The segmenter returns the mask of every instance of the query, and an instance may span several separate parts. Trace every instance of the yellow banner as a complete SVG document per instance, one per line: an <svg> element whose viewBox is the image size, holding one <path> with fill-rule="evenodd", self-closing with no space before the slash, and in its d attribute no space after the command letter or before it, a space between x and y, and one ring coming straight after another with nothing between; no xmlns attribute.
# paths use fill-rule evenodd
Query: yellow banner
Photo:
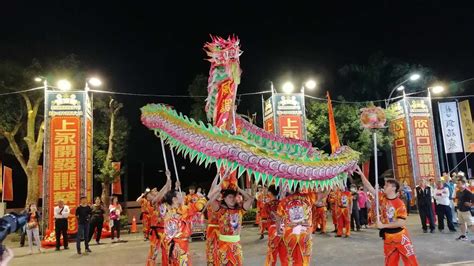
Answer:
<svg viewBox="0 0 474 266"><path fill-rule="evenodd" d="M460 119L461 121L462 129L463 133L464 147L466 152L474 152L474 128L471 113L470 105L469 100L464 100L466 101L459 102Z"/></svg>

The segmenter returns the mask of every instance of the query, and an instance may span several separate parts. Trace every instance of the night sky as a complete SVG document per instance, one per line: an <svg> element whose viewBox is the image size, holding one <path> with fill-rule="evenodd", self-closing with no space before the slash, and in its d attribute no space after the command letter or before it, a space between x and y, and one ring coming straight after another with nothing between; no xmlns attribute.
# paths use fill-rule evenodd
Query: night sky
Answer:
<svg viewBox="0 0 474 266"><path fill-rule="evenodd" d="M271 1L264 4L259 1L213 1L209 4L189 4L182 1L129 1L125 4L120 1L37 1L30 3L26 1L3 1L0 5L1 14L0 19L0 60L12 60L27 64L34 58L42 60L74 54L84 63L88 72L100 76L105 82L104 89L123 92L163 94L187 94L187 88L196 74L208 74L210 64L204 60L203 44L210 39L209 34L223 35L234 34L239 36L244 53L241 57L242 79L238 92L254 92L268 89L267 81L273 80L276 85L289 78L298 83L309 77L315 77L324 89L312 95L321 96L333 86L338 68L346 64L355 63L364 64L372 53L380 51L386 56L432 68L440 79L459 80L473 77L474 61L474 9L469 5L447 6L440 1L375 1L368 3L353 1L349 4L338 1L317 5L312 2L284 1L284 5ZM128 160L130 197L134 197L140 189L140 162L145 162L145 186L159 184L157 170L162 168L159 141L139 123L139 108L149 102L165 102L176 106L178 110L188 114L191 101L187 99L173 100L148 97L118 97L125 105L124 112L130 120L132 130ZM210 173L188 167L183 173L184 184L191 179L210 180ZM260 97L244 97L243 101L250 112L261 111ZM15 194L21 197L24 183L15 184ZM246 109L238 111L247 114Z"/></svg>

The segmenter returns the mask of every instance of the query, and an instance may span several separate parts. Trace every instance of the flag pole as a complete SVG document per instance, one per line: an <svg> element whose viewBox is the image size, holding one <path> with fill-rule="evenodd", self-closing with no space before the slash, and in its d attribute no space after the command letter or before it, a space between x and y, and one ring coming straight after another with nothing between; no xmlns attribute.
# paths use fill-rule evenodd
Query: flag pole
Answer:
<svg viewBox="0 0 474 266"><path fill-rule="evenodd" d="M180 183L178 172L177 166L176 163L174 154L173 150L174 149L170 147L172 158L173 163L176 177L176 180ZM181 194L181 188L179 185L178 189Z"/></svg>
<svg viewBox="0 0 474 266"><path fill-rule="evenodd" d="M2 164L1 168L2 166L2 203L4 203L4 199L5 185L5 178L4 180L5 174L4 167Z"/></svg>
<svg viewBox="0 0 474 266"><path fill-rule="evenodd" d="M377 221L380 222L379 203L379 189L378 174L378 170L377 145L377 137L375 129L373 132L374 156L375 176L375 191L376 191L375 195L376 209L376 213Z"/></svg>

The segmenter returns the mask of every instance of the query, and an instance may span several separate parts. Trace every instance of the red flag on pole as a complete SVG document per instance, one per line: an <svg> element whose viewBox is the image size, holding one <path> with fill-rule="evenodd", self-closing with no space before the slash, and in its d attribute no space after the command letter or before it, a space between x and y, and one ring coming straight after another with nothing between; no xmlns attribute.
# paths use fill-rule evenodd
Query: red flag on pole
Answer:
<svg viewBox="0 0 474 266"><path fill-rule="evenodd" d="M331 152L334 153L340 146L339 138L338 138L334 116L331 99L329 93L330 92L327 92L328 106L328 114L329 126L330 136Z"/></svg>
<svg viewBox="0 0 474 266"><path fill-rule="evenodd" d="M43 198L43 168L40 164L38 167L38 180L39 194L39 198Z"/></svg>
<svg viewBox="0 0 474 266"><path fill-rule="evenodd" d="M370 160L365 161L362 165L362 171L364 175L368 178L369 176L370 164Z"/></svg>
<svg viewBox="0 0 474 266"><path fill-rule="evenodd" d="M121 195L122 195L121 184L120 174L121 164L120 162L112 162L112 167L118 172L119 172L118 176L115 181L112 185L112 193L110 194Z"/></svg>
<svg viewBox="0 0 474 266"><path fill-rule="evenodd" d="M3 175L3 200L6 201L13 201L13 192L12 173L12 169L8 167L4 166Z"/></svg>

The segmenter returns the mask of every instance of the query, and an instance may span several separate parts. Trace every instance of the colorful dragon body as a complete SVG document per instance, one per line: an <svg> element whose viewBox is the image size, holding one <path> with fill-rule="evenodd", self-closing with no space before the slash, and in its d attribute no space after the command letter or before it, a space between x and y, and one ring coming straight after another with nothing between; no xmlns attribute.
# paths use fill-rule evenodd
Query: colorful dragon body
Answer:
<svg viewBox="0 0 474 266"><path fill-rule="evenodd" d="M205 109L209 120L213 124L206 124L201 121L197 122L163 104L149 104L141 108L142 114L141 119L143 124L154 131L156 135L165 140L173 149L201 165L216 164L218 169L227 168L233 171L237 171L239 177L246 172L258 182L268 185L273 183L278 186L286 183L290 189L294 187L319 188L329 188L337 185L342 187L348 176L356 167L360 154L346 146L341 147L330 156L311 146L310 142L282 137L265 131L235 114L234 105L237 86L240 82L240 76L239 57L241 53L238 39L233 37L226 40L214 37L212 42L205 45L211 66L208 88L208 96Z"/></svg>

